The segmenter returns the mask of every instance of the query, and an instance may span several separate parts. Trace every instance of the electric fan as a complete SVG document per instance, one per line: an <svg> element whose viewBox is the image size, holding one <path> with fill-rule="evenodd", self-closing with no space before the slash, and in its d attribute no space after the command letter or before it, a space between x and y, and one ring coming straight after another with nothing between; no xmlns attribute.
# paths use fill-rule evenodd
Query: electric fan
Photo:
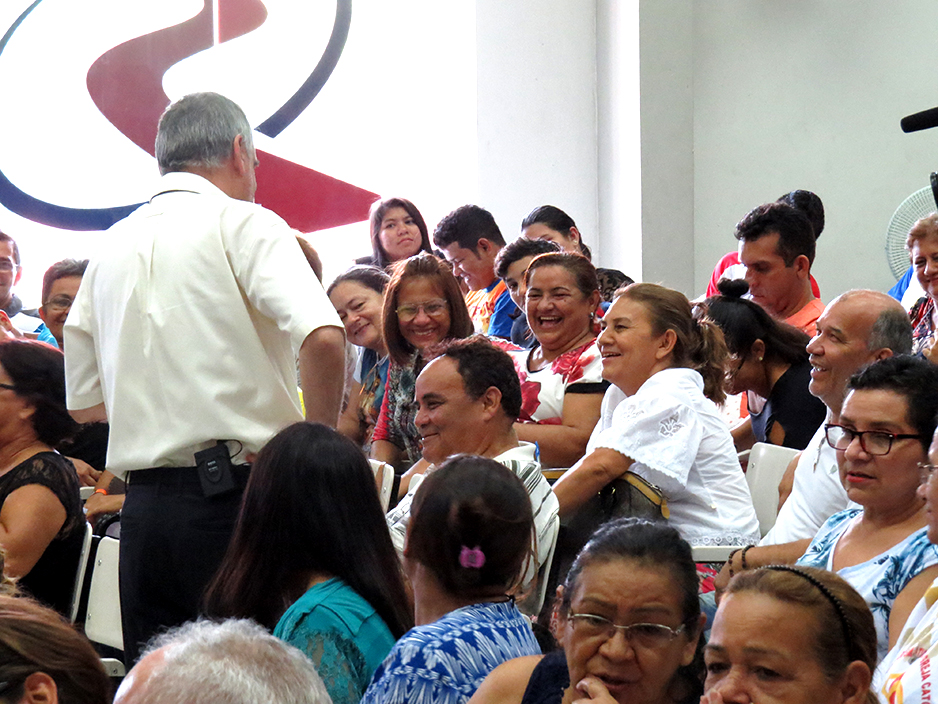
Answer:
<svg viewBox="0 0 938 704"><path fill-rule="evenodd" d="M938 203L938 173L931 173L931 187L922 188L909 196L901 203L893 215L887 229L885 247L887 261L891 271L896 280L900 279L906 272L910 265L909 254L905 247L906 239L910 230L917 220L935 211Z"/></svg>

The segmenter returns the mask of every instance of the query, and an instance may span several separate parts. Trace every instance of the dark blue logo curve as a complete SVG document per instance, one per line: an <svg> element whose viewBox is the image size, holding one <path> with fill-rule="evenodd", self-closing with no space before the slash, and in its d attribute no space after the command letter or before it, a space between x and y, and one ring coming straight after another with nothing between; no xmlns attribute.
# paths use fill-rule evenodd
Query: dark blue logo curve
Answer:
<svg viewBox="0 0 938 704"><path fill-rule="evenodd" d="M137 209L143 203L107 208L83 209L57 205L43 201L26 193L13 184L0 168L0 203L9 210L36 223L61 229L76 231L90 231L105 230ZM332 32L326 48L320 60L310 75L292 97L255 129L269 137L276 137L306 109L323 87L337 65L348 36L351 20L351 0L337 0L336 15ZM13 35L27 17L43 0L35 0L15 21L0 40L0 58Z"/></svg>

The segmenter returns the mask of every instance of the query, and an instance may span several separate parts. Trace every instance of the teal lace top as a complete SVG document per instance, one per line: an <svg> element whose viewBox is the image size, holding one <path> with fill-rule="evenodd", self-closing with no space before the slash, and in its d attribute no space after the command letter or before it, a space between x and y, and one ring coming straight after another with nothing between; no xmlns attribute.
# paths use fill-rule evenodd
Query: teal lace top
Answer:
<svg viewBox="0 0 938 704"><path fill-rule="evenodd" d="M274 630L274 635L303 651L313 662L335 704L358 704L376 669L394 646L395 639L384 622L371 605L340 579L334 578L312 587L284 613Z"/></svg>

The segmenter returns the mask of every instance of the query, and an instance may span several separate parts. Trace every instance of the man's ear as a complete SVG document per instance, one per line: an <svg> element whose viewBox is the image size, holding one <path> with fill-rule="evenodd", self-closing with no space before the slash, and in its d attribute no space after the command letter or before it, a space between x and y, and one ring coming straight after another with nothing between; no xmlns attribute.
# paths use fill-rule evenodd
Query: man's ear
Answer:
<svg viewBox="0 0 938 704"><path fill-rule="evenodd" d="M42 672L35 672L26 678L23 684L24 690L24 696L21 701L31 704L58 704L57 688L53 678Z"/></svg>
<svg viewBox="0 0 938 704"><path fill-rule="evenodd" d="M485 391L481 397L484 415L487 420L491 419L501 411L501 405L502 393L497 387L491 386Z"/></svg>
<svg viewBox="0 0 938 704"><path fill-rule="evenodd" d="M880 361L894 356L894 351L889 348L881 348L874 353L872 361Z"/></svg>
<svg viewBox="0 0 938 704"><path fill-rule="evenodd" d="M22 267L18 265L17 266L16 273L14 278L13 285L17 285L20 280L22 273Z"/></svg>
<svg viewBox="0 0 938 704"><path fill-rule="evenodd" d="M493 256L498 249L494 243L486 238L479 238L476 247L477 251L480 255Z"/></svg>
<svg viewBox="0 0 938 704"><path fill-rule="evenodd" d="M249 152L246 148L243 135L237 134L232 143L232 158L233 164L239 176L241 176L247 173L250 156Z"/></svg>
<svg viewBox="0 0 938 704"><path fill-rule="evenodd" d="M810 275L810 261L806 255L799 255L794 259L793 265L797 272L800 278L807 279Z"/></svg>

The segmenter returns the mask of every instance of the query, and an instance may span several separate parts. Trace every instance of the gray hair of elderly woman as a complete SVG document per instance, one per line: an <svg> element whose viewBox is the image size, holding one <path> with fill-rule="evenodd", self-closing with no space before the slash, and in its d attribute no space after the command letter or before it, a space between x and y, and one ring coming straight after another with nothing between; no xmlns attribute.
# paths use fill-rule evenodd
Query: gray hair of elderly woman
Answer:
<svg viewBox="0 0 938 704"><path fill-rule="evenodd" d="M232 155L233 141L239 135L243 136L244 146L249 154L254 155L254 150L251 127L242 109L235 102L217 93L204 92L188 94L169 106L160 118L155 145L155 152L161 174L186 170L193 167L206 168L218 168Z"/></svg>
<svg viewBox="0 0 938 704"><path fill-rule="evenodd" d="M219 622L200 620L187 623L156 637L149 645L143 658L163 648L163 664L157 666L141 685L141 690L132 698L133 704L271 704L333 704L331 699L313 664L301 651L273 636L259 625L249 620L230 620ZM119 695L117 701L128 701Z"/></svg>

